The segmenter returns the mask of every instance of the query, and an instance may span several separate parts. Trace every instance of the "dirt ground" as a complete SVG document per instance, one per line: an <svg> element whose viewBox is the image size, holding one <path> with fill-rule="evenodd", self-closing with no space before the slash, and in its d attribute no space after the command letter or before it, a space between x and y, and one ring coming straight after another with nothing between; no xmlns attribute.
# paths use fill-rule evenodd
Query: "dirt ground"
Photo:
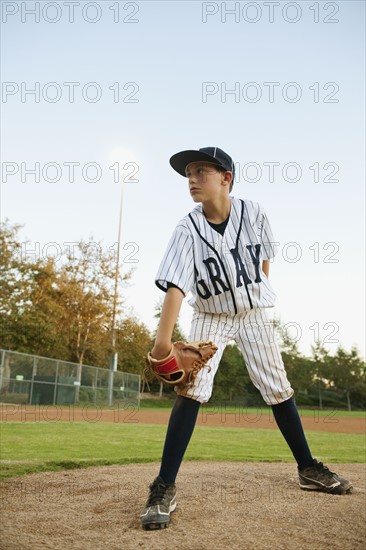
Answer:
<svg viewBox="0 0 366 550"><path fill-rule="evenodd" d="M67 422L77 422L84 421L93 423L98 422L133 423L158 424L167 424L170 415L170 411L139 410L129 406L106 410L100 408L93 405L82 407L58 407L43 405L36 406L26 405L10 405L0 404L0 421L7 422L56 422L60 421ZM224 406L210 409L202 409L199 414L196 426L240 428L278 429L269 407L258 408L256 412L243 408L237 408L234 413L228 413ZM342 417L340 412L332 411L326 412L325 416L320 416L315 409L311 416L303 416L299 410L305 430L345 433L351 433L366 434L366 416L360 417Z"/></svg>
<svg viewBox="0 0 366 550"><path fill-rule="evenodd" d="M177 507L167 530L146 532L141 529L139 518L148 494L148 486L158 471L158 463L113 466L33 474L9 480L0 485L1 505L0 550L37 550L42 549L63 550L71 548L75 550L159 550L274 550L351 550L364 549L366 542L366 522L365 505L366 465L354 464L335 465L332 469L351 480L355 489L351 495L337 496L314 492L301 491L298 485L295 465L282 463L235 463L183 462L177 481ZM5 422L54 422L60 421L167 423L170 411L152 411L127 409L103 410L94 407L78 408L3 405L0 409L0 419ZM266 407L254 414L242 409L233 414L226 413L224 409L201 411L196 425L250 428L278 428ZM349 418L330 412L324 417L314 415L301 417L306 430L365 434L365 418Z"/></svg>
<svg viewBox="0 0 366 550"><path fill-rule="evenodd" d="M179 550L323 550L355 550L365 548L365 465L348 464L338 465L333 469L353 481L354 491L352 495L336 496L314 492L301 491L298 486L295 465L285 463L230 463L184 462L177 480L177 510L173 513L170 526L166 530L146 532L140 528L139 517L147 496L148 486L157 473L158 463L102 467L53 473L33 474L4 482L1 487L1 550L37 550L41 549L64 550L134 550L138 549L163 550L175 548Z"/></svg>

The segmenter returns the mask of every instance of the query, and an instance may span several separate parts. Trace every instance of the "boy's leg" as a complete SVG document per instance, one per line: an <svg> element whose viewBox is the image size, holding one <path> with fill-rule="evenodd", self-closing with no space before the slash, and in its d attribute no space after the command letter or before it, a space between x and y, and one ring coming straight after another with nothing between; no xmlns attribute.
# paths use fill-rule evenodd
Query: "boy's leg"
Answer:
<svg viewBox="0 0 366 550"><path fill-rule="evenodd" d="M174 483L185 452L194 429L200 405L200 402L178 395L172 409L167 430L159 475L165 483L170 484Z"/></svg>
<svg viewBox="0 0 366 550"><path fill-rule="evenodd" d="M184 390L180 390L172 410L168 426L159 475L166 483L174 483L181 463L195 426L200 404L208 401L211 396L214 378L224 349L226 345L226 339L220 332L221 324L216 321L216 316L195 314L193 319L189 337L189 341L212 340L217 345L218 350L208 364L199 371L193 386Z"/></svg>
<svg viewBox="0 0 366 550"><path fill-rule="evenodd" d="M238 336L238 344L242 352L251 378L254 384L261 392L267 404L271 405L275 419L279 428L291 450L300 470L313 464L313 458L307 443L300 418L294 401L292 397L293 391L287 378L280 351L269 321L263 310L256 310L255 312L251 312L241 321Z"/></svg>
<svg viewBox="0 0 366 550"><path fill-rule="evenodd" d="M276 405L272 405L272 410L278 426L286 441L298 465L299 479L299 484L302 489L313 490L320 490L334 494L344 494L352 492L352 486L350 482L331 471L325 466L312 457L304 432L300 417L294 399L292 398Z"/></svg>
<svg viewBox="0 0 366 550"><path fill-rule="evenodd" d="M292 453L298 465L299 470L314 466L313 465L314 461L306 439L301 421L294 399L291 398L277 405L272 405L272 409L276 422Z"/></svg>
<svg viewBox="0 0 366 550"><path fill-rule="evenodd" d="M273 325L267 317L265 310L260 308L249 311L246 315L239 318L235 338L244 358L248 372L252 382L260 392L265 402L269 405L276 405L289 399L293 396L294 392L288 380L278 344L275 337Z"/></svg>
<svg viewBox="0 0 366 550"><path fill-rule="evenodd" d="M180 390L172 409L167 430L159 475L150 486L150 493L140 520L144 529L166 528L170 520L170 513L176 509L176 493L175 480L195 426L200 404L208 401L212 392L213 381L226 343L224 338L218 336L218 324L212 320L213 316L207 315L201 316L195 315L192 323L189 341L206 340L213 340L218 347L218 350L207 366L200 370L193 386L184 391Z"/></svg>
<svg viewBox="0 0 366 550"><path fill-rule="evenodd" d="M172 409L166 435L161 465L159 475L150 486L150 493L143 512L141 515L141 521L143 529L157 529L167 527L170 520L170 513L174 511L176 507L176 492L175 479L182 461L186 449L193 432L200 404L198 401L181 396L177 396L176 400Z"/></svg>
<svg viewBox="0 0 366 550"><path fill-rule="evenodd" d="M242 352L250 376L253 383L260 391L264 400L271 407L278 426L294 456L298 464L300 487L305 489L323 490L337 495L352 491L352 485L320 463L313 459L303 429L301 421L294 400L292 399L293 391L288 380L278 344L276 340L271 322L267 318L266 313L262 308L250 312L240 320L240 328L236 337L238 345Z"/></svg>
<svg viewBox="0 0 366 550"><path fill-rule="evenodd" d="M249 373L254 384L261 392L266 403L272 406L273 413L278 426L291 450L299 468L303 469L313 464L313 458L307 443L300 418L294 400L292 399L293 391L287 378L279 347L276 341L272 325L266 315L265 311L259 309L243 318L238 336L238 344L243 354Z"/></svg>

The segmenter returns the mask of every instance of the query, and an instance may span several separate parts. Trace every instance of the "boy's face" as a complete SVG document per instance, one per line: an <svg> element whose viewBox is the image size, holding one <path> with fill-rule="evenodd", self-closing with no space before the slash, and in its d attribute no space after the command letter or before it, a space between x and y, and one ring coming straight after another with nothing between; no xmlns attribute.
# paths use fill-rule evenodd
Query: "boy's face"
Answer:
<svg viewBox="0 0 366 550"><path fill-rule="evenodd" d="M230 188L231 176L231 172L222 172L218 171L216 165L210 163L198 162L193 162L186 166L186 175L188 179L189 186L189 190L194 202L203 202L206 200L211 200L220 196L224 193L227 193Z"/></svg>

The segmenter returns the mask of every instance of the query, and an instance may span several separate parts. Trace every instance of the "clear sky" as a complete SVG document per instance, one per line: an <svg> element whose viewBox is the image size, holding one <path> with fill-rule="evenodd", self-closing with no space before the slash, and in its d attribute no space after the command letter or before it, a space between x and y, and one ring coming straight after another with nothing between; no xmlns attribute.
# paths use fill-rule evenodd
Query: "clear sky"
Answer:
<svg viewBox="0 0 366 550"><path fill-rule="evenodd" d="M102 241L105 248L116 246L122 181L124 189L122 240L124 269L136 268L130 288L123 290L127 307L151 329L155 328L154 307L163 294L154 284L155 274L175 224L195 206L188 193L186 180L171 170L169 156L183 149L217 146L227 151L237 164L237 176L232 195L259 201L265 208L280 250L271 264L270 278L278 296L273 314L280 316L304 353L308 353L317 336L332 353L340 343L348 349L355 344L364 355L364 295L365 3L361 1L313 2L219 2L177 1L121 2L115 1L79 2L1 2L2 14L2 151L2 218L25 225L20 236L31 241L36 254L50 254L81 238ZM192 309L184 303L181 315L182 328L188 333ZM119 180L111 167L115 162L120 166Z"/></svg>

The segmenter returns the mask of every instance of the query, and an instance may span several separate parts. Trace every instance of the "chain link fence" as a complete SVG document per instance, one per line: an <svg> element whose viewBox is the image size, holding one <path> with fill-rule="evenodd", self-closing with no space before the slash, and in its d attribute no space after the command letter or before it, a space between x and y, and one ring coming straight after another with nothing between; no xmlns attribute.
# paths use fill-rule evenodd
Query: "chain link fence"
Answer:
<svg viewBox="0 0 366 550"><path fill-rule="evenodd" d="M74 405L91 404L106 406L110 404L110 396L112 396L112 405L114 406L128 402L140 406L140 387L141 379L139 375L118 371L112 372L108 369L74 363L22 353L4 350L0 350L0 402L15 404L50 405Z"/></svg>

